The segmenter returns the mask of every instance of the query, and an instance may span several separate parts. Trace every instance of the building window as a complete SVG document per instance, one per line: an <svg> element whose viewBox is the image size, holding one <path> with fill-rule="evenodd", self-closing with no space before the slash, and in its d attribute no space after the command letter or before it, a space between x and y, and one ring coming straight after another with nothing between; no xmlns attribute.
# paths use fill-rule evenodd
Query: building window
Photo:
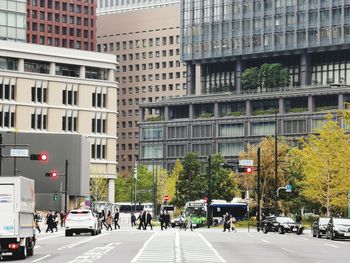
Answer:
<svg viewBox="0 0 350 263"><path fill-rule="evenodd" d="M91 144L91 158L94 159L106 159L106 143L104 142L99 142L97 141Z"/></svg>
<svg viewBox="0 0 350 263"><path fill-rule="evenodd" d="M46 130L47 128L47 110L45 109L38 109L33 113L31 115L31 127L32 129L41 130Z"/></svg>
<svg viewBox="0 0 350 263"><path fill-rule="evenodd" d="M92 79L107 80L107 69L96 68L92 67L86 67L85 72L85 78Z"/></svg>
<svg viewBox="0 0 350 263"><path fill-rule="evenodd" d="M208 138L212 137L212 125L194 125L192 128L192 134L193 138Z"/></svg>
<svg viewBox="0 0 350 263"><path fill-rule="evenodd" d="M211 154L212 154L212 144L206 143L204 144L193 144L192 149L192 151L198 153L199 156L202 157L206 157Z"/></svg>
<svg viewBox="0 0 350 263"><path fill-rule="evenodd" d="M168 145L168 150L167 157L184 157L187 153L187 145Z"/></svg>
<svg viewBox="0 0 350 263"><path fill-rule="evenodd" d="M47 88L47 83L45 83L46 85L38 86L32 86L31 91L31 101L37 103L47 103Z"/></svg>
<svg viewBox="0 0 350 263"><path fill-rule="evenodd" d="M223 143L219 143L219 154L226 157L227 156L238 156L240 152L244 150L243 143L239 142L227 142Z"/></svg>
<svg viewBox="0 0 350 263"><path fill-rule="evenodd" d="M251 123L251 135L254 136L263 136L274 135L275 133L275 122L258 122L254 123Z"/></svg>
<svg viewBox="0 0 350 263"><path fill-rule="evenodd" d="M66 76L73 77L79 77L80 69L81 68L77 65L61 64L56 63L56 75Z"/></svg>
<svg viewBox="0 0 350 263"><path fill-rule="evenodd" d="M15 79L10 79L12 80L5 81L5 79L4 78L2 83L0 83L0 99L5 100L14 100L15 98L15 84L11 84L14 83L15 83Z"/></svg>
<svg viewBox="0 0 350 263"><path fill-rule="evenodd" d="M102 108L106 108L107 100L107 96L106 91L102 90L104 91L97 91L93 93L92 94L92 106L95 107Z"/></svg>
<svg viewBox="0 0 350 263"><path fill-rule="evenodd" d="M17 64L17 59L2 57L0 57L0 69L9 70L17 70L18 68L17 66L18 62Z"/></svg>
<svg viewBox="0 0 350 263"><path fill-rule="evenodd" d="M141 147L141 155L143 159L161 158L163 158L163 146L161 145L145 145Z"/></svg>
<svg viewBox="0 0 350 263"><path fill-rule="evenodd" d="M0 127L3 128L14 128L15 126L15 110L14 106L13 108L6 105L2 105L4 106L0 106Z"/></svg>
<svg viewBox="0 0 350 263"><path fill-rule="evenodd" d="M96 116L92 119L92 123L91 130L93 133L106 133L107 121L106 116L102 115L98 116Z"/></svg>
<svg viewBox="0 0 350 263"><path fill-rule="evenodd" d="M65 90L62 90L62 104L67 105L72 105L70 106L77 105L78 103L78 90L77 92L78 87L77 86L73 86L68 84Z"/></svg>
<svg viewBox="0 0 350 263"><path fill-rule="evenodd" d="M220 124L219 127L219 137L243 137L244 135L244 125L243 123L240 123L236 124Z"/></svg>
<svg viewBox="0 0 350 263"><path fill-rule="evenodd" d="M149 128L143 128L142 131L142 139L145 140L159 140L163 139L163 128L161 127L151 127Z"/></svg>
<svg viewBox="0 0 350 263"><path fill-rule="evenodd" d="M66 115L64 116L62 116L62 131L66 131L75 132L77 131L77 117L78 113L76 112L66 112Z"/></svg>

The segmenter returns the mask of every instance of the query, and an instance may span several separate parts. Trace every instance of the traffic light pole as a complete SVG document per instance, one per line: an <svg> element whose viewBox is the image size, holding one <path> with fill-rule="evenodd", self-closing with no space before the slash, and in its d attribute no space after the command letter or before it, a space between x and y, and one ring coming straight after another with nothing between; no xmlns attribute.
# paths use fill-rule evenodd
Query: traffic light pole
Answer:
<svg viewBox="0 0 350 263"><path fill-rule="evenodd" d="M260 214L261 206L260 208L261 193L260 188L261 188L260 184L261 178L260 179L261 173L261 161L260 154L261 156L261 151L260 146L257 151L257 188L257 229L258 233L260 231L261 219L261 212Z"/></svg>
<svg viewBox="0 0 350 263"><path fill-rule="evenodd" d="M64 211L66 215L67 213L67 202L68 200L67 201L68 197L67 199L68 195L68 164L69 166L68 161L67 159L65 162L65 198Z"/></svg>
<svg viewBox="0 0 350 263"><path fill-rule="evenodd" d="M275 164L274 171L275 169L275 183L274 181L275 186L275 190L274 207L274 212L276 217L278 213L278 202L277 204L278 198L277 194L278 184L278 137L278 124L277 113L276 111L275 118L275 158L274 156Z"/></svg>
<svg viewBox="0 0 350 263"><path fill-rule="evenodd" d="M211 155L209 155L208 160L208 190L207 207L207 225L209 229L212 221L211 218L211 199Z"/></svg>

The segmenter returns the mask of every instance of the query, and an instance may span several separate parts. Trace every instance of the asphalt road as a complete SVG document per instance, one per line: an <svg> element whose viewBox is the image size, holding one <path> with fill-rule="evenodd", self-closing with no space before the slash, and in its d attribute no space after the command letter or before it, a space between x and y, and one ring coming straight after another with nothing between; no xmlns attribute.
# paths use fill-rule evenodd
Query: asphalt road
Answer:
<svg viewBox="0 0 350 263"><path fill-rule="evenodd" d="M299 236L292 234L279 235L275 233L266 234L254 232L249 232L245 229L234 232L223 233L220 229L197 229L192 232L175 229L160 231L158 227L154 230L139 231L128 228L108 232L104 230L101 235L96 236L84 235L65 237L62 231L54 234L39 234L34 256L20 262L80 263L89 262L96 262L100 263L107 262L131 263L152 262L206 262L210 263L237 262L252 262L257 263L264 262L273 263L306 262L314 263L323 262L332 263L349 262L350 252L350 241L334 241L323 239L313 238L309 233Z"/></svg>

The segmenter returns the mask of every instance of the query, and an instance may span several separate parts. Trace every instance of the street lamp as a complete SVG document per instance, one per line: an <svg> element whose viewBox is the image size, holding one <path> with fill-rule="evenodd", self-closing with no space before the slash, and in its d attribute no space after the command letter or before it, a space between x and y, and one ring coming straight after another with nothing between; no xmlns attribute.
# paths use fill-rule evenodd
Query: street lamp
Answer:
<svg viewBox="0 0 350 263"><path fill-rule="evenodd" d="M275 116L275 154L274 159L275 169L275 180L274 185L275 183L275 189L274 194L275 192L274 201L274 211L276 217L277 215L278 209L278 205L277 201L278 197L276 193L277 193L278 185L278 122L277 115L277 111L276 109Z"/></svg>

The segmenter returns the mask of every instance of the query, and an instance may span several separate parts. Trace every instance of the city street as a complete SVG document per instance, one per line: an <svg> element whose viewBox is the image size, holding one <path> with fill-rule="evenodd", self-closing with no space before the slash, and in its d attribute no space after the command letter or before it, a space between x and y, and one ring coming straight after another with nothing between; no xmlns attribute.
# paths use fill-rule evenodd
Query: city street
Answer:
<svg viewBox="0 0 350 263"><path fill-rule="evenodd" d="M124 227L124 229L110 232L103 231L101 235L96 236L84 235L69 237L65 237L62 232L51 234L39 234L35 255L22 262L55 262L59 263L66 262L119 262L123 263L132 262L220 262L309 262L348 262L349 258L350 241L335 241L313 238L309 232L301 236L293 234L280 235L276 233L270 233L266 234L254 232L247 233L247 229L240 229L236 232L229 232L223 233L221 229L197 229L192 232L179 231L179 229L173 229L161 232L158 227L153 231L139 231Z"/></svg>

